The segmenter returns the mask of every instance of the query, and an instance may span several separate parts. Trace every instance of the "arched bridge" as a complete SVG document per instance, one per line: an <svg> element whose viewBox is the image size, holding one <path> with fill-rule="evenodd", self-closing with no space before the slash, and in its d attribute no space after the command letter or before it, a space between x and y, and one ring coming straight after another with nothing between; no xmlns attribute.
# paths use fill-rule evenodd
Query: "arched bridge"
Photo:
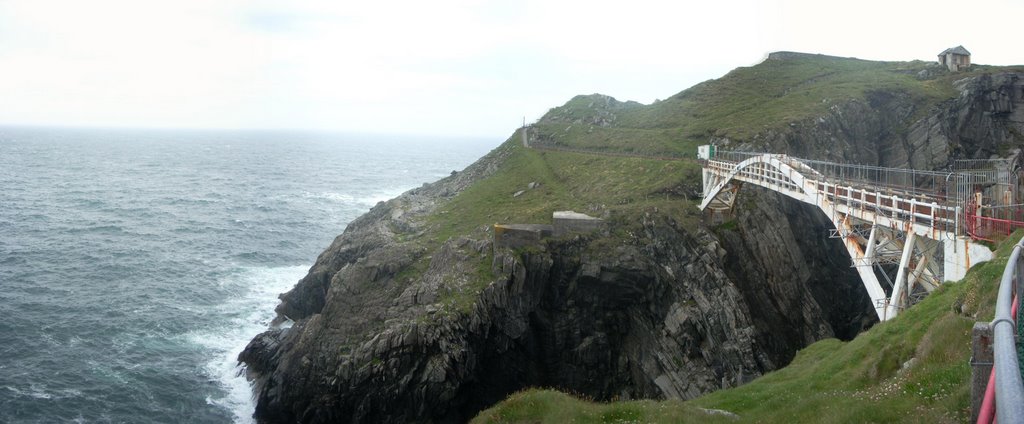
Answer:
<svg viewBox="0 0 1024 424"><path fill-rule="evenodd" d="M939 172L851 165L802 159L776 154L715 151L714 146L700 146L698 155L703 167L704 198L699 208L721 213L732 209L739 190L746 183L772 190L816 207L830 219L835 227L831 235L842 240L881 321L891 319L944 282L960 280L971 266L991 259L994 255L987 247L974 241L965 230L981 218L964 212L981 203L983 188L1002 190L1004 186L993 182L1001 174L985 171Z"/></svg>

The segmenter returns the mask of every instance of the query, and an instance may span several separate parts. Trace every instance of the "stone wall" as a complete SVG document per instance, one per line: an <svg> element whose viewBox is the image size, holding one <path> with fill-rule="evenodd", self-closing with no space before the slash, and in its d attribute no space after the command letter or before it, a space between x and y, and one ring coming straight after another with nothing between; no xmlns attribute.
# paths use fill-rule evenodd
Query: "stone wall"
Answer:
<svg viewBox="0 0 1024 424"><path fill-rule="evenodd" d="M555 236L560 236L572 233L587 233L595 231L599 229L603 226L604 221L584 214L571 211L557 211L553 213L553 228Z"/></svg>
<svg viewBox="0 0 1024 424"><path fill-rule="evenodd" d="M494 249L509 248L514 249L529 246L534 246L539 245L542 239L549 237L553 234L553 226L540 224L494 224Z"/></svg>

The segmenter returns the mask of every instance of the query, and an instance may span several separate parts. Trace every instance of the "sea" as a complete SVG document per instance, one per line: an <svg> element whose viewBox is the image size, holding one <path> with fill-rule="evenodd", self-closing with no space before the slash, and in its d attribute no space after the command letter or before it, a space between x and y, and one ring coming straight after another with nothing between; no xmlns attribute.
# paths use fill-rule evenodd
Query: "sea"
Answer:
<svg viewBox="0 0 1024 424"><path fill-rule="evenodd" d="M252 390L235 358L251 338L269 327L279 294L289 290L310 268L318 254L355 218L380 202L464 168L502 141L490 139L366 135L289 131L203 131L0 127L0 423L248 423L254 408Z"/></svg>

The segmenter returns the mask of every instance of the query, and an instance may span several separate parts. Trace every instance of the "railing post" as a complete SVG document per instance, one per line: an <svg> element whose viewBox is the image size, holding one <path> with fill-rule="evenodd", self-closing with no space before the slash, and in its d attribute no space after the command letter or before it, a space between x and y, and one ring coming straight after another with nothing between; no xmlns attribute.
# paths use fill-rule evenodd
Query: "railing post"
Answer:
<svg viewBox="0 0 1024 424"><path fill-rule="evenodd" d="M911 227L916 221L916 199L911 197L910 202L910 219Z"/></svg>
<svg viewBox="0 0 1024 424"><path fill-rule="evenodd" d="M962 234L960 226L961 207L958 204L955 208L954 221L954 229L955 235L959 236Z"/></svg>
<svg viewBox="0 0 1024 424"><path fill-rule="evenodd" d="M992 333L991 325L986 322L976 322L972 330L972 355L970 359L971 371L971 423L976 422L989 380L990 375L993 364Z"/></svg>
<svg viewBox="0 0 1024 424"><path fill-rule="evenodd" d="M1024 259L1018 259L1015 265L1016 267L1014 281L1016 296L1018 300L1018 303L1024 302L1024 283L1022 283L1021 276L1024 275ZM1018 317L1020 313L1020 305L1018 305ZM1013 319L1017 320L1018 318L1016 315ZM1021 335L1017 334L1018 339ZM1019 321L1016 323L1019 324Z"/></svg>

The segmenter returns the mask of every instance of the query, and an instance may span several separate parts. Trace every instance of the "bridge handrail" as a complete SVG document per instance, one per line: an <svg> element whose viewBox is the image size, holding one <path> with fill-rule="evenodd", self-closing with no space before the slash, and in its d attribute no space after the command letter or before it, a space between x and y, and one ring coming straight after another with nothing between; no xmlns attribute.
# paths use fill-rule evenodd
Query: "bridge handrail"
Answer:
<svg viewBox="0 0 1024 424"><path fill-rule="evenodd" d="M989 170L959 169L952 171L936 171L905 168L893 168L789 157L815 170L827 178L845 181L856 181L869 182L874 186L902 190L915 196L926 195L939 199L943 199L952 194L951 187L965 185L975 185L994 181L994 175ZM737 163L750 157L767 154L760 152L729 151L716 149L710 159Z"/></svg>
<svg viewBox="0 0 1024 424"><path fill-rule="evenodd" d="M1024 262L1021 257L1021 251L1024 247L1024 237L1014 247L1001 278L996 306L995 316L992 323L995 382L996 409L997 421L1003 423L1015 423L1024 422L1024 384L1019 366L1015 340L1016 326L1012 312L1013 308L1014 282L1021 283L1021 274L1024 269Z"/></svg>
<svg viewBox="0 0 1024 424"><path fill-rule="evenodd" d="M994 242L998 234L1009 236L1014 231L1019 228L1024 228L1024 222L1016 219L1005 219L992 216L985 216L979 213L977 205L971 200L967 205L964 216L965 230L971 237L977 240L982 240ZM994 207L986 207L990 212L1004 208L1000 206Z"/></svg>
<svg viewBox="0 0 1024 424"><path fill-rule="evenodd" d="M866 207L880 213L885 212L891 213L896 212L903 215L911 216L912 210L897 206L895 198L899 198L901 203L912 203L919 208L912 216L918 218L952 222L955 220L947 214L936 216L921 213L921 208L933 211L955 212L955 207L929 200L933 200L926 197L915 198L889 194L872 190L868 194L879 200L884 199L891 202L887 204L862 200L855 195L864 191L854 186L841 185L824 182L813 181L819 185L818 191L827 197L830 201L847 204L856 207Z"/></svg>
<svg viewBox="0 0 1024 424"><path fill-rule="evenodd" d="M791 166L802 168L805 173L805 181L814 185L819 194L838 204L860 209L869 209L876 213L896 217L951 233L956 233L958 211L957 206L939 198L925 194L919 190L917 192L881 187L876 183L868 183L869 189L865 189L863 184L829 177L803 164L803 160L778 155L766 154L772 156L779 156ZM718 154L706 161L706 167L724 172L733 171L739 164ZM774 174L766 173L753 176L760 181L773 181L777 183L785 184L784 180L774 178ZM763 153L755 154L742 153L746 159L767 155ZM933 173L944 178L947 174Z"/></svg>
<svg viewBox="0 0 1024 424"><path fill-rule="evenodd" d="M830 166L837 169L841 168L858 169L874 171L887 171L911 173L918 176L929 176L946 177L950 173L946 171L940 171L924 170L909 168L902 168L886 167L827 161L812 159L800 158L789 156L790 158L798 160L802 163L810 165L817 165ZM740 162L744 159L770 153L760 152L732 151L727 150L716 150L714 156L710 159L715 160L735 162ZM968 173L975 173L984 174L980 171L967 169L968 170L960 170Z"/></svg>
<svg viewBox="0 0 1024 424"><path fill-rule="evenodd" d="M791 161L790 165L798 164L803 166L802 170L809 170L814 171L814 175L806 175L812 179L837 185L844 182L844 186L852 186L859 188L866 184L875 189L885 189L883 190L873 190L878 192L886 191L890 195L895 194L905 198L912 197L919 199L926 199L941 204L949 203L948 198L937 191L929 191L919 188L913 188L910 190L906 190L907 186L896 184L890 184L874 181L860 180L852 178L841 178L824 174L802 163L803 159ZM728 160L712 159L707 161L709 165L714 165L722 168L729 167L733 167L738 163ZM936 172L931 175L945 178L948 174L940 173Z"/></svg>

